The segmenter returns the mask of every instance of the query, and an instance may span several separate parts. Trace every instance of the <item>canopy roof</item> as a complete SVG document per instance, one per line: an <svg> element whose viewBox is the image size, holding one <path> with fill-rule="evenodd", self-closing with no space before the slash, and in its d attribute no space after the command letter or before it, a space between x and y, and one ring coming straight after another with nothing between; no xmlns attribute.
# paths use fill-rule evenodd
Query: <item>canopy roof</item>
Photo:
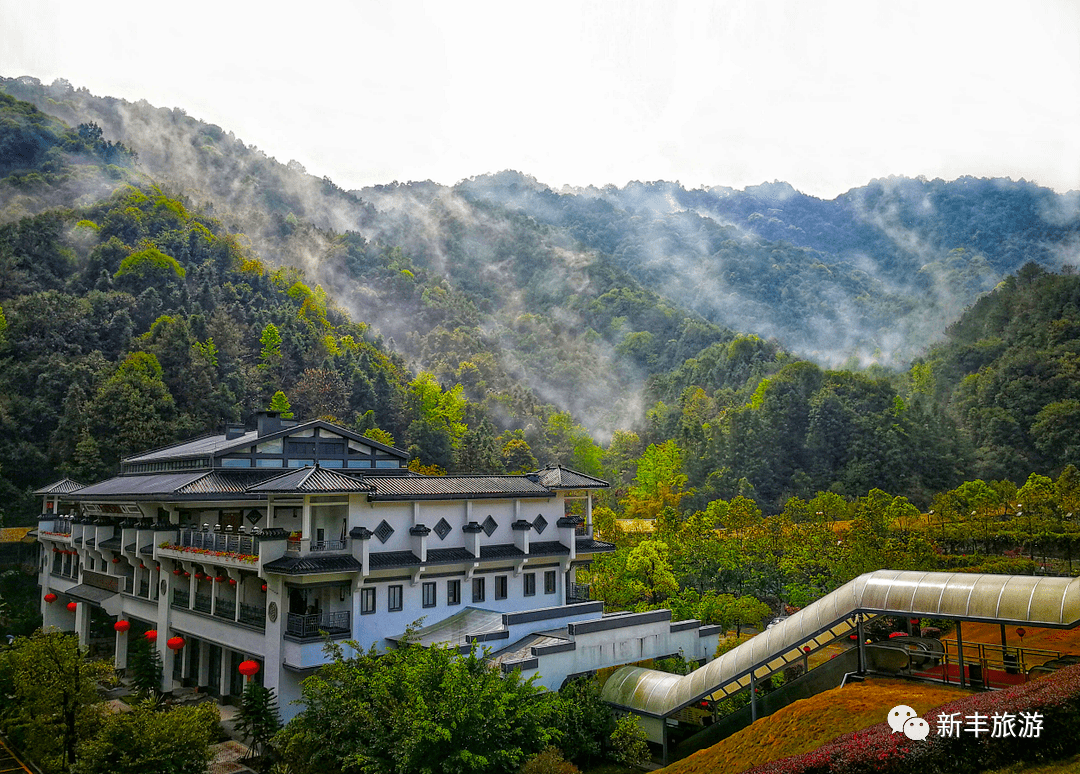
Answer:
<svg viewBox="0 0 1080 774"><path fill-rule="evenodd" d="M1066 628L1080 624L1080 578L1072 578L881 570L864 574L697 670L682 676L636 667L624 667L616 671L603 686L602 698L609 703L647 716L666 717L709 694L729 695L749 686L751 674L760 679L803 657L803 647L817 648L854 630L859 614L886 614Z"/></svg>

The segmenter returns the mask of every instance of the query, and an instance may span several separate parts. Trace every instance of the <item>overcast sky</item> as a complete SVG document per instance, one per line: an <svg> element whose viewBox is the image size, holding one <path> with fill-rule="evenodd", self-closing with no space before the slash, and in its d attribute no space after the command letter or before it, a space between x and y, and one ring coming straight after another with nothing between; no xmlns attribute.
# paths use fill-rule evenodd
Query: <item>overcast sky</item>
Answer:
<svg viewBox="0 0 1080 774"><path fill-rule="evenodd" d="M311 0L296 4L217 2L154 3L0 0L0 75L64 78L97 94L184 108L189 114L220 126L284 162L292 159L350 189L383 182L428 179L444 183L512 167L552 185L623 184L630 180L677 179L688 187L722 185L739 188L777 178L826 199L878 177L899 175L953 178L961 175L1022 177L1062 191L1080 188L1080 2L1073 0L898 1L844 0L673 2L418 2L414 0Z"/></svg>

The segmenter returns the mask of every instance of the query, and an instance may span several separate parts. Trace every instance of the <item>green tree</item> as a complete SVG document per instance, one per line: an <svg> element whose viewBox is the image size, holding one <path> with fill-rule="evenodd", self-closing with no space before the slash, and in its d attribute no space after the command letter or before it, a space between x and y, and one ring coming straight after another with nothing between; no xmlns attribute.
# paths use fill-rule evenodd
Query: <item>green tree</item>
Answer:
<svg viewBox="0 0 1080 774"><path fill-rule="evenodd" d="M492 669L476 651L460 657L455 649L437 646L427 648L407 643L380 656L373 650L348 657L335 644L328 645L334 660L302 683L302 711L274 738L274 746L296 774L332 774L340 772L435 773L457 774L516 771L528 757L548 747L552 732L537 704L541 690L515 672L508 675Z"/></svg>
<svg viewBox="0 0 1080 774"><path fill-rule="evenodd" d="M154 697L161 693L161 689L163 678L163 670L161 657L154 644L144 637L139 637L130 645L129 656L129 669L132 682L140 697L145 698Z"/></svg>
<svg viewBox="0 0 1080 774"><path fill-rule="evenodd" d="M682 452L673 439L660 444L649 445L638 461L634 482L622 504L627 517L638 517L655 518L667 507L677 510L683 498L691 493L685 489L688 479L683 470Z"/></svg>
<svg viewBox="0 0 1080 774"><path fill-rule="evenodd" d="M613 750L612 759L618 764L628 768L633 767L648 760L650 755L646 734L633 714L625 714L616 721L616 726L611 736L611 742Z"/></svg>
<svg viewBox="0 0 1080 774"><path fill-rule="evenodd" d="M581 677L571 680L556 693L552 715L557 733L555 741L564 758L586 768L595 765L610 752L608 742L615 727L615 719L608 705L600 699L601 687L595 677Z"/></svg>
<svg viewBox="0 0 1080 774"><path fill-rule="evenodd" d="M281 418L289 419L294 417L289 400L283 391L279 390L274 393L268 406L268 410L280 412Z"/></svg>
<svg viewBox="0 0 1080 774"><path fill-rule="evenodd" d="M0 710L0 716L6 734L47 770L65 770L75 762L77 746L92 724L86 722L87 714L98 701L96 681L111 671L106 663L89 661L85 650L80 648L76 636L53 631L46 632L40 629L28 638L17 638L10 649L0 651L0 693L7 697Z"/></svg>
<svg viewBox="0 0 1080 774"><path fill-rule="evenodd" d="M666 542L658 540L643 540L629 552L626 563L626 578L632 594L636 599L645 599L654 604L669 596L678 593L678 584L673 573L669 559L669 548Z"/></svg>
<svg viewBox="0 0 1080 774"><path fill-rule="evenodd" d="M194 706L174 708L166 712L158 712L148 703L136 705L130 712L106 714L99 732L80 743L78 761L71 769L71 774L189 774L206 771L212 757L210 745L218 732L219 714L213 702L204 702Z"/></svg>
<svg viewBox="0 0 1080 774"><path fill-rule="evenodd" d="M241 697L241 702L236 721L236 729L246 738L251 740L249 747L254 756L261 756L266 753L270 739L282 726L274 693L271 689L262 686L253 680L249 680Z"/></svg>

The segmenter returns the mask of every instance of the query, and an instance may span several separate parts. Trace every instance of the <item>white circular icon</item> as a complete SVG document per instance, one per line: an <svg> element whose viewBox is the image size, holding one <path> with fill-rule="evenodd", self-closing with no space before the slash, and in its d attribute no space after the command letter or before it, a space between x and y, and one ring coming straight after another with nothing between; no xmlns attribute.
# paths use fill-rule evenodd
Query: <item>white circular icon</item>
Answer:
<svg viewBox="0 0 1080 774"><path fill-rule="evenodd" d="M903 727L904 734L911 740L923 740L929 735L930 729L929 723L924 719L918 717L914 717L907 720Z"/></svg>
<svg viewBox="0 0 1080 774"><path fill-rule="evenodd" d="M889 711L888 722L894 733L902 732L906 723L909 719L916 718L917 714L914 709L906 705L897 705Z"/></svg>

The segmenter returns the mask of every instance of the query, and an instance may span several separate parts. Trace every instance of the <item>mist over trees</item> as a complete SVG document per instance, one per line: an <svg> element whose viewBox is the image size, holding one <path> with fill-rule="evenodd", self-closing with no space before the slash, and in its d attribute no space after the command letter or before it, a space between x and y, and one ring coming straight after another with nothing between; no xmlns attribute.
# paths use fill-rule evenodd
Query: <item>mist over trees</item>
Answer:
<svg viewBox="0 0 1080 774"><path fill-rule="evenodd" d="M14 515L32 512L27 492L60 473L91 481L114 471L121 455L246 419L271 404L302 417L325 416L414 453L416 467L427 471L526 470L557 461L613 481L607 505L617 509L641 469L657 465L652 447L678 458L685 484L672 509L685 514L740 497L773 514L791 498L830 492L851 500L877 487L922 505L968 478L1025 480L1032 471L1055 474L1076 457L1077 382L1069 376L1077 338L1075 277L1039 268L1066 259L1078 225L1075 200L1023 182L884 180L824 203L777 183L736 192L656 183L557 192L516 172L474 178L451 188L430 183L392 184L349 195L180 112L98 97L67 85L6 78L0 85L83 124L76 130L4 95L2 141L21 150L0 182L0 425L0 482ZM749 332L759 323L774 332L799 331L804 352L813 331L869 337L800 361L788 340ZM883 367L943 327L957 308L1018 269L947 330L942 344L901 369ZM104 196L96 183L76 197L71 185L108 179ZM249 180L260 192L254 199L236 180Z"/></svg>

